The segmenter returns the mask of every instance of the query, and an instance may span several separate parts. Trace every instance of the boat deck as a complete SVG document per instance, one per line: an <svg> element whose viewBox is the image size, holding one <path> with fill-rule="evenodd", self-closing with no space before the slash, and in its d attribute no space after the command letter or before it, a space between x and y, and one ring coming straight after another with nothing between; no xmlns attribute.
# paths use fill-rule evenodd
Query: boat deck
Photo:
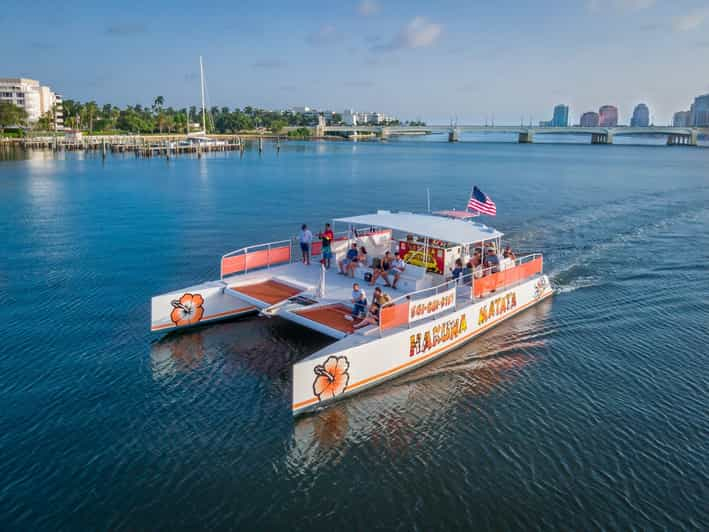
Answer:
<svg viewBox="0 0 709 532"><path fill-rule="evenodd" d="M243 294L252 298L272 305L304 292L303 290L284 283L271 279L270 280L262 281L251 284L232 286L229 287L236 292Z"/></svg>
<svg viewBox="0 0 709 532"><path fill-rule="evenodd" d="M331 304L333 305L320 306L293 312L305 318L348 334L354 333L353 321L349 321L346 317L351 315L351 308L343 304Z"/></svg>
<svg viewBox="0 0 709 532"><path fill-rule="evenodd" d="M325 272L325 293L320 297L316 297L316 291L320 282L321 267L319 263L314 263L307 265L300 262L281 265L244 274L229 277L224 279L230 289L251 298L272 305L298 295L316 299L318 304L325 305L350 302L353 283L358 282L362 288L366 291L370 301L374 288L361 280L339 274L333 259L333 266ZM393 297L403 295L406 291L385 288Z"/></svg>

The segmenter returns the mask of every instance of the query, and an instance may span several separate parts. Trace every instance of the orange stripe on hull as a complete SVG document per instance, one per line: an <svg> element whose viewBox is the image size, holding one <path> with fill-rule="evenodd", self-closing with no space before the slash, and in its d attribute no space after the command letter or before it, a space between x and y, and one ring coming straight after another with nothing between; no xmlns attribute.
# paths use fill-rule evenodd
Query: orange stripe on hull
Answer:
<svg viewBox="0 0 709 532"><path fill-rule="evenodd" d="M241 308L223 312L210 315L202 318L199 322L193 325L198 325L205 322L229 316L249 312L257 309L253 306L248 306ZM151 331L155 331L173 328L178 328L172 323L168 323L160 325L151 327Z"/></svg>
<svg viewBox="0 0 709 532"><path fill-rule="evenodd" d="M347 387L348 391L388 376L401 370L420 363L457 346L480 334L486 330L526 309L532 305L538 303L550 296L554 292L551 292L540 299L531 301L515 310L515 311L487 324L468 335L460 338L449 345L428 354L405 363L391 369L361 380ZM293 410L318 402L317 396L292 405Z"/></svg>

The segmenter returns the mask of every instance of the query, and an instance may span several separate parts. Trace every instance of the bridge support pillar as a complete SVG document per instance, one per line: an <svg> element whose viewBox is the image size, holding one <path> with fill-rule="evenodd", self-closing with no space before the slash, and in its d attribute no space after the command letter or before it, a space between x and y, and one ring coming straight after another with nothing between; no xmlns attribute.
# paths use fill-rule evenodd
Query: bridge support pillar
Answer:
<svg viewBox="0 0 709 532"><path fill-rule="evenodd" d="M522 132L519 133L518 142L521 143L533 143L533 139L534 135L533 131L529 130L528 131Z"/></svg>
<svg viewBox="0 0 709 532"><path fill-rule="evenodd" d="M315 136L320 137L321 137L325 136L325 127L326 125L325 120L323 115L318 115L318 123L315 129Z"/></svg>
<svg viewBox="0 0 709 532"><path fill-rule="evenodd" d="M381 129L381 138L383 139L387 139L390 137L391 133L390 129L385 127Z"/></svg>
<svg viewBox="0 0 709 532"><path fill-rule="evenodd" d="M672 134L668 135L667 144L669 146L677 145L692 146L697 146L697 135L696 131L692 131L689 135L683 134Z"/></svg>
<svg viewBox="0 0 709 532"><path fill-rule="evenodd" d="M594 144L613 144L613 137L612 133L608 132L606 133L596 133L592 134L591 143Z"/></svg>

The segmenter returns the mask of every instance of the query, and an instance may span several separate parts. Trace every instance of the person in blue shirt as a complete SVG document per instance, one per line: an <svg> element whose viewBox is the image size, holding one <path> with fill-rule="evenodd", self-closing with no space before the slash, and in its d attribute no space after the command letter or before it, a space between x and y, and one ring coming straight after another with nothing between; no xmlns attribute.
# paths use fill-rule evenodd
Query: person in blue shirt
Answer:
<svg viewBox="0 0 709 532"><path fill-rule="evenodd" d="M344 317L350 321L357 319L364 318L367 312L367 299L366 292L362 289L358 283L354 283L352 287L352 296L351 300L353 305L351 316L346 316Z"/></svg>
<svg viewBox="0 0 709 532"><path fill-rule="evenodd" d="M456 281L459 279L462 274L463 270L463 266L462 261L459 257L455 262L455 268L451 268L452 279Z"/></svg>
<svg viewBox="0 0 709 532"><path fill-rule="evenodd" d="M499 258L493 248L489 248L485 257L484 261L484 265L487 270L488 274L495 273L499 272Z"/></svg>
<svg viewBox="0 0 709 532"><path fill-rule="evenodd" d="M351 248L347 252L346 257L338 262L340 273L344 275L350 274L350 276L354 277L354 270L358 264L358 260L359 255L357 247L357 243L353 242Z"/></svg>

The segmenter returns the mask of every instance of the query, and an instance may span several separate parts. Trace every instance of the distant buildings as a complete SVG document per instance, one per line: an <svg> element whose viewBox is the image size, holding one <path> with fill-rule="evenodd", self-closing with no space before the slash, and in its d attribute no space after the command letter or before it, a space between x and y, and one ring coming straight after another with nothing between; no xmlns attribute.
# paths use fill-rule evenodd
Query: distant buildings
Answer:
<svg viewBox="0 0 709 532"><path fill-rule="evenodd" d="M36 122L48 113L53 112L55 129L63 129L63 118L62 99L61 95L55 94L48 86L43 86L36 80L24 78L0 78L0 101L11 103L24 109L27 113L29 122Z"/></svg>
<svg viewBox="0 0 709 532"><path fill-rule="evenodd" d="M352 109L345 109L342 114L342 118L345 125L382 125L397 121L395 117L390 116L377 112L356 112Z"/></svg>
<svg viewBox="0 0 709 532"><path fill-rule="evenodd" d="M693 103L690 108L690 125L704 127L709 126L709 92L708 94L702 95L695 98Z"/></svg>
<svg viewBox="0 0 709 532"><path fill-rule="evenodd" d="M632 127L649 127L649 110L647 105L643 103L639 103L634 109L633 114L631 118L630 125Z"/></svg>
<svg viewBox="0 0 709 532"><path fill-rule="evenodd" d="M599 123L599 114L595 112L592 111L583 113L580 119L580 127L598 127Z"/></svg>
<svg viewBox="0 0 709 532"><path fill-rule="evenodd" d="M690 126L691 122L691 116L690 111L681 111L674 113L673 120L673 127L685 127Z"/></svg>
<svg viewBox="0 0 709 532"><path fill-rule="evenodd" d="M613 127L617 126L618 122L618 111L617 107L610 105L605 105L600 107L598 115L599 115L599 120L598 125L601 127Z"/></svg>
<svg viewBox="0 0 709 532"><path fill-rule="evenodd" d="M539 125L542 127L568 127L568 116L569 108L567 105L559 104L554 107L552 120L548 121L540 121Z"/></svg>
<svg viewBox="0 0 709 532"><path fill-rule="evenodd" d="M705 127L709 126L709 94L705 94L696 97L690 107L689 111L681 111L674 113L673 120L673 126L678 127L689 127L694 126L701 127Z"/></svg>

